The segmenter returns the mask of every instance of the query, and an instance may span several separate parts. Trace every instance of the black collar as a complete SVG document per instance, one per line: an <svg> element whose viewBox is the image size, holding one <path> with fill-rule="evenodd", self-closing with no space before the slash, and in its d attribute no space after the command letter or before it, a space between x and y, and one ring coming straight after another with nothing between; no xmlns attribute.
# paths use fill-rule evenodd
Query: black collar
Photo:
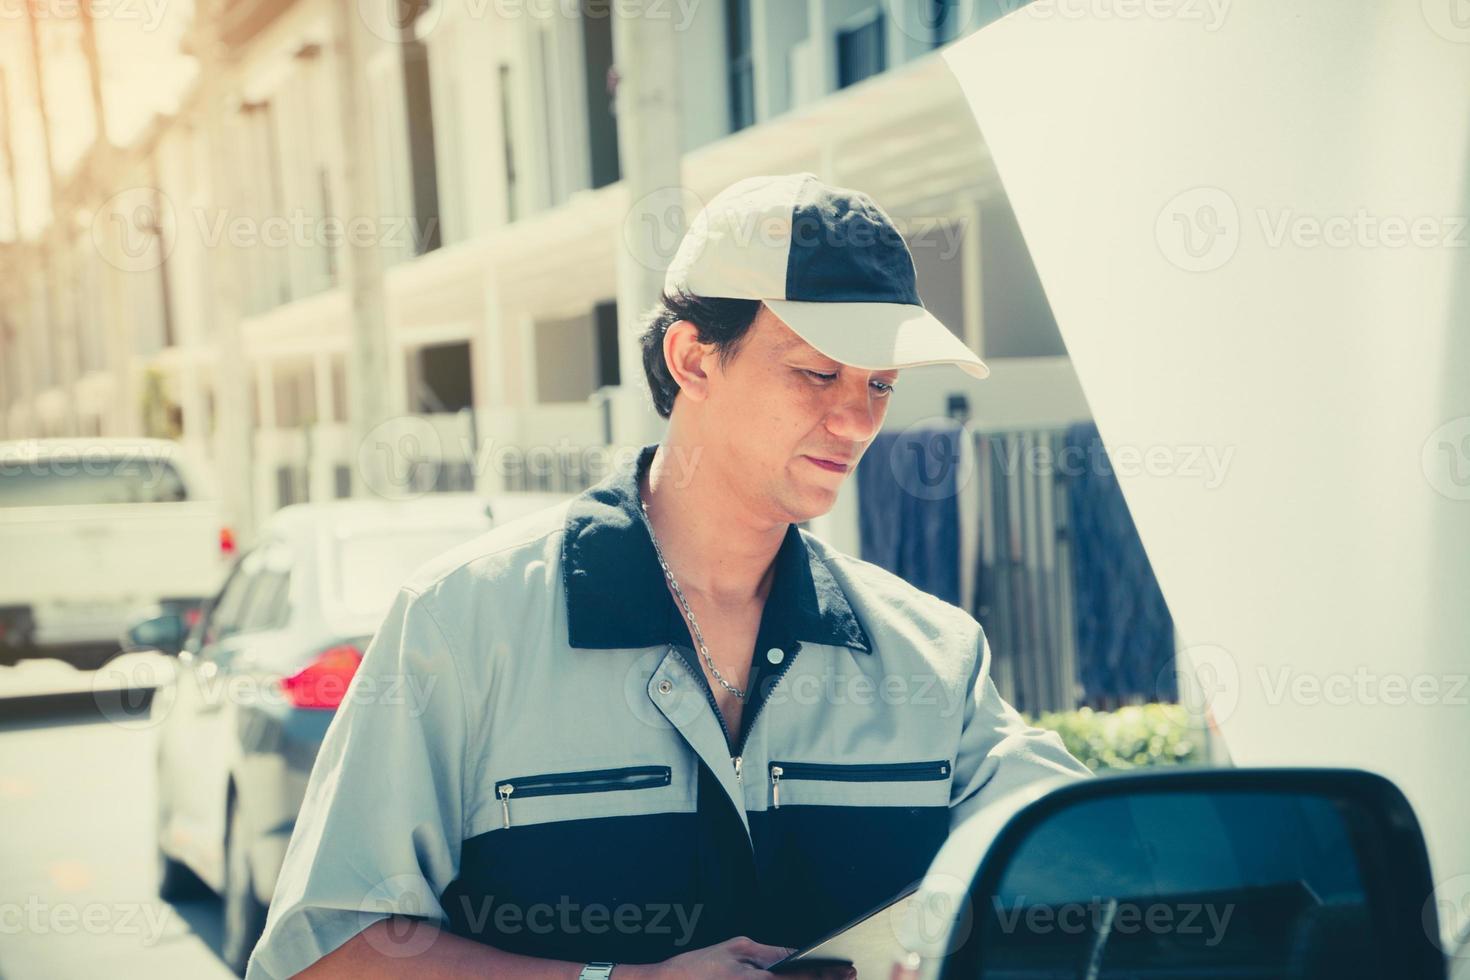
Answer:
<svg viewBox="0 0 1470 980"><path fill-rule="evenodd" d="M570 647L605 649L677 644L692 647L690 634L669 590L640 510L638 483L658 447L654 444L643 447L634 463L622 466L571 502L565 527L562 558ZM756 649L790 648L800 641L843 646L871 653L871 644L840 585L820 557L812 553L797 525L791 524L777 554L773 582L762 618Z"/></svg>

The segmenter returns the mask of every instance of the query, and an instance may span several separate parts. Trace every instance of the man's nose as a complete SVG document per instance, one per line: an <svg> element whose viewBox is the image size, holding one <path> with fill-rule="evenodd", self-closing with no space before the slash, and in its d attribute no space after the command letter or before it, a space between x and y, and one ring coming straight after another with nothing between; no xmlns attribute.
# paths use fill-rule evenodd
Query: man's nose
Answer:
<svg viewBox="0 0 1470 980"><path fill-rule="evenodd" d="M882 411L870 393L868 381L864 378L860 383L844 386L837 404L833 406L826 419L826 426L835 437L860 444L866 443L874 436L882 421Z"/></svg>

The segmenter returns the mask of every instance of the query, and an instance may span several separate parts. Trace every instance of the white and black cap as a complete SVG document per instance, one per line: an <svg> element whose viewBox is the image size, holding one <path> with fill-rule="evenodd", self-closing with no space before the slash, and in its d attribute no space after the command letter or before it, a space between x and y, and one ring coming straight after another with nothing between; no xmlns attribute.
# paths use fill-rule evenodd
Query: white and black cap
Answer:
<svg viewBox="0 0 1470 980"><path fill-rule="evenodd" d="M760 300L810 345L840 363L869 370L883 370L951 362L978 379L987 377L990 369L954 333L923 307L918 292L912 254L890 217L866 194L825 184L811 173L746 178L725 189L701 210L686 233L666 275L665 291L705 297Z"/></svg>

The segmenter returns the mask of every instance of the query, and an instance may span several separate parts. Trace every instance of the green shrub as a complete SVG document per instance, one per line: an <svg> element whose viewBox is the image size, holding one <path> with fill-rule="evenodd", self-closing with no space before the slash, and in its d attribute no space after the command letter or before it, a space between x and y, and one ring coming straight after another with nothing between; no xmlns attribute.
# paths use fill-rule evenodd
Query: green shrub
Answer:
<svg viewBox="0 0 1470 980"><path fill-rule="evenodd" d="M1138 768L1161 765L1203 764L1205 747L1201 733L1192 728L1186 711L1181 705L1154 703L1126 707L1110 712L1096 712L1089 708L1068 712L1044 713L1028 722L1059 733L1068 751L1094 771Z"/></svg>

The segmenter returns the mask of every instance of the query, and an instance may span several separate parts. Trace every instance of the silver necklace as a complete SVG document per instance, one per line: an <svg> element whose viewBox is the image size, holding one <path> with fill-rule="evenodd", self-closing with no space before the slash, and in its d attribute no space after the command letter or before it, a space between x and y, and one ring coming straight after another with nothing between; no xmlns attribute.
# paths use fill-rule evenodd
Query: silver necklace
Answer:
<svg viewBox="0 0 1470 980"><path fill-rule="evenodd" d="M640 494L640 506L657 558L668 581L679 601L691 626L701 654L716 680L726 689L743 702L746 696L744 691L728 682L722 675L711 658L698 623L686 598L664 557L653 529L646 502L642 500Z"/></svg>

